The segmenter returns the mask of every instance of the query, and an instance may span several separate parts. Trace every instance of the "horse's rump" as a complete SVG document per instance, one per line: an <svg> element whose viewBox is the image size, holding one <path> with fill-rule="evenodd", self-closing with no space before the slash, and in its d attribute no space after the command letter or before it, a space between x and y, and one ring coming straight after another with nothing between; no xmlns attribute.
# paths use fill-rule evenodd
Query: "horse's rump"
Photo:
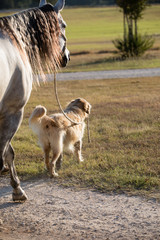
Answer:
<svg viewBox="0 0 160 240"><path fill-rule="evenodd" d="M5 37L9 37L12 41L15 46L17 47L24 60L24 54L28 59L34 72L42 74L47 71L47 72L51 72L55 71L57 67L59 67L61 59L61 50L59 44L60 29L57 15L54 11L52 5L47 4L40 8L35 8L24 11L11 16L4 17L0 18L0 30Z"/></svg>

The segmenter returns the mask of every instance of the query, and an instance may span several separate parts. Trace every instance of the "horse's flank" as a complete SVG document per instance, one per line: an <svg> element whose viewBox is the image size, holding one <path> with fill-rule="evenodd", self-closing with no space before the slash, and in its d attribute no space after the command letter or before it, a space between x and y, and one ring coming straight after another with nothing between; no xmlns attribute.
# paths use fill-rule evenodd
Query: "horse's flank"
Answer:
<svg viewBox="0 0 160 240"><path fill-rule="evenodd" d="M42 74L45 72L55 72L57 67L59 67L61 58L61 51L59 45L60 27L59 27L57 14L53 11L53 7L49 4L47 4L40 8L30 9L11 16L0 18L0 30L4 37L9 37L9 38L17 48L20 53L22 58L25 64L26 58L27 58L31 65L33 72L37 74Z"/></svg>
<svg viewBox="0 0 160 240"><path fill-rule="evenodd" d="M30 65L28 61L26 61L24 65L24 63L20 54L16 47L15 47L9 39L4 38L0 38L0 121L6 115L10 113L13 113L22 108L28 100L29 98L32 87L32 70Z"/></svg>

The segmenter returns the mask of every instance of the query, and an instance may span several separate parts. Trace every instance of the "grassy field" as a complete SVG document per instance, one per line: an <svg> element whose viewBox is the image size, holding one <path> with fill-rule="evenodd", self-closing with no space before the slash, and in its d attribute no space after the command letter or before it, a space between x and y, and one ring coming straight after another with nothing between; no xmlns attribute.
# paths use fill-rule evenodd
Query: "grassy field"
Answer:
<svg viewBox="0 0 160 240"><path fill-rule="evenodd" d="M155 40L153 48L145 54L142 58L138 59L133 59L125 61L121 61L118 57L119 55L115 53L116 50L112 42L115 39L123 36L123 20L122 13L120 12L118 7L90 8L66 9L63 12L63 16L66 21L68 25L66 30L66 34L68 38L68 47L71 52L71 61L66 71L80 71L101 70L124 69L137 68L160 67L160 23L159 19L160 5L156 5L148 8L144 13L143 19L138 22L139 32L143 34L153 35ZM86 53L84 54L75 54L77 53Z"/></svg>
<svg viewBox="0 0 160 240"><path fill-rule="evenodd" d="M160 105L160 78L143 78L141 79L129 79L101 80L58 82L59 96L63 107L70 100L81 96L87 99L92 105L92 111L90 119L91 145L87 141L87 133L85 133L83 148L83 156L85 160L80 166L75 160L73 156L64 155L63 167L59 172L59 177L57 181L68 186L89 187L103 191L134 192L138 191L155 192L160 189L160 150L159 146L160 142L160 133L159 135L160 125L159 113ZM53 91L52 92L53 83L48 83L38 88L33 90L32 95L25 109L25 116L21 127L13 140L13 145L16 151L16 164L18 173L23 179L27 179L39 176L44 177L48 175L44 169L43 154L37 144L37 139L32 133L28 126L28 118L34 107L39 104L46 106L49 114L56 111L59 111L57 105Z"/></svg>
<svg viewBox="0 0 160 240"><path fill-rule="evenodd" d="M71 52L76 52L81 50L92 51L96 51L108 50L115 49L111 41L118 37L123 37L123 17L122 12L120 12L118 7L105 7L103 8L84 8L68 9L64 9L62 14L68 26L66 32L68 39L68 45ZM160 24L159 19L160 5L156 5L149 8L144 12L143 19L139 21L139 31L144 34L146 33L150 35L160 35Z"/></svg>
<svg viewBox="0 0 160 240"><path fill-rule="evenodd" d="M160 20L159 22L160 5L155 5L148 8L144 13L143 18L138 22L139 32L143 34L153 35L155 42L153 48L145 54L142 58L138 59L133 59L125 61L122 61L117 53L112 42L115 39L123 36L123 19L122 12L120 12L118 7L89 8L67 8L63 10L62 15L68 26L66 30L66 35L68 39L68 48L71 53L71 60L68 66L64 71L80 71L103 70L121 69L140 68L152 68L160 66ZM1 14L1 16L5 14Z"/></svg>
<svg viewBox="0 0 160 240"><path fill-rule="evenodd" d="M83 149L84 163L79 165L72 156L65 155L63 166L59 173L59 177L57 181L68 186L72 185L80 187L89 187L104 191L137 192L135 191L154 193L160 189L160 150L159 146L160 142L160 120L159 116L160 102L160 78L143 78L141 79L127 79L88 81L77 81L59 82L59 94L63 107L69 101L80 96L86 98L93 106L92 113L90 119L90 125L92 144L87 144L87 134L85 133ZM97 70L160 67L160 23L159 19L160 5L149 7L145 12L144 17L139 23L139 28L142 33L146 33L154 35L155 39L154 47L142 58L125 61L121 61L116 55L112 40L122 36L122 15L117 7L103 8L89 8L67 9L63 10L63 16L68 25L66 32L68 39L68 47L71 52L71 62L65 71L80 71ZM40 87L34 88L30 99L25 109L24 119L21 127L13 140L13 145L16 151L16 165L19 176L24 179L28 179L39 176L43 177L48 176L44 169L43 156L42 152L38 146L36 138L32 133L28 126L28 119L34 107L39 104L46 106L49 114L59 110L58 108L52 88L54 83L47 83Z"/></svg>

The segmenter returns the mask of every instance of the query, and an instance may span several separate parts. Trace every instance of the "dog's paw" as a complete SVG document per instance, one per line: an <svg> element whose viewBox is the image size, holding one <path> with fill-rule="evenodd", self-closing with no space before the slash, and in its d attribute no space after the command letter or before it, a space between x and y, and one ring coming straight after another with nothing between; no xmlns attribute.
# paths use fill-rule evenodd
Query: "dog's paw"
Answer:
<svg viewBox="0 0 160 240"><path fill-rule="evenodd" d="M84 159L82 157L79 159L79 163L84 162Z"/></svg>
<svg viewBox="0 0 160 240"><path fill-rule="evenodd" d="M52 173L50 176L51 178L55 178L59 176L58 173L54 172L56 173Z"/></svg>

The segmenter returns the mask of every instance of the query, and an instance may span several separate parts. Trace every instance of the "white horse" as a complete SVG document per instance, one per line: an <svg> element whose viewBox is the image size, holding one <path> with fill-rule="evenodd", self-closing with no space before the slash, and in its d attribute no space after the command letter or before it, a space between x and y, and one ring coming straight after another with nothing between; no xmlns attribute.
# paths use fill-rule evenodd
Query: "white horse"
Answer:
<svg viewBox="0 0 160 240"><path fill-rule="evenodd" d="M58 0L55 6L47 4L45 0L41 0L38 8L35 8L24 11L11 16L0 18L0 174L5 170L6 166L9 168L11 180L11 185L13 188L13 192L12 196L14 201L23 201L27 199L27 196L20 186L20 182L17 175L14 163L14 152L11 141L21 123L23 116L24 107L30 96L32 88L33 74L43 74L45 70L51 72L56 71L56 67L65 67L69 58L69 52L66 45L65 29L66 25L59 12L64 8L65 0Z"/></svg>

